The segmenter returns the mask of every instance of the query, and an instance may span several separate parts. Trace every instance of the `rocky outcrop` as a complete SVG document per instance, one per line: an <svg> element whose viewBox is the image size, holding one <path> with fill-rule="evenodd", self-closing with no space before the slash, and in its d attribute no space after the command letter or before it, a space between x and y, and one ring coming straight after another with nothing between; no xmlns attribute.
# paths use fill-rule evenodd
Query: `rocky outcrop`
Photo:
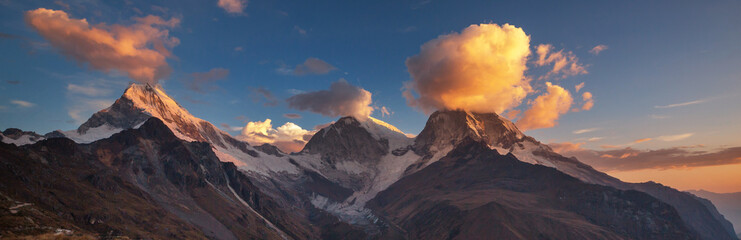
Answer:
<svg viewBox="0 0 741 240"><path fill-rule="evenodd" d="M363 163L376 160L389 152L389 147L388 140L380 139L376 139L367 129L362 126L360 121L352 117L344 117L328 127L322 129L313 136L307 143L301 152L311 154L321 154L322 158L329 162L352 161Z"/></svg>

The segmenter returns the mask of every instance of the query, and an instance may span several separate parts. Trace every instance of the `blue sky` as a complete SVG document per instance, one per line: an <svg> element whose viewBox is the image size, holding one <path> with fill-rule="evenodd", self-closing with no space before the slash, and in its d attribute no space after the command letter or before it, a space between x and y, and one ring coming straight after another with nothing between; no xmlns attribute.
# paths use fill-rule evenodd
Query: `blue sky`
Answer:
<svg viewBox="0 0 741 240"><path fill-rule="evenodd" d="M423 127L428 115L408 105L402 94L403 83L411 79L404 60L419 53L421 45L442 35L460 32L472 24L490 23L515 25L530 36L530 45L551 44L557 50L571 51L589 73L553 81L573 92L574 85L585 81L585 90L594 94L595 106L590 111L563 113L555 127L532 130L526 133L544 142L582 142L581 147L596 149L606 145L650 149L702 144L711 147L741 146L741 109L738 105L741 99L741 1L529 1L506 2L484 1L302 1L250 0L241 14L229 14L214 1L123 1L109 2L92 0L28 1L0 1L0 73L0 128L14 127L44 133L57 129L74 129L100 106L117 99L131 80L124 74L98 71L59 52L24 21L24 12L40 8L63 10L75 19L85 18L91 24L134 24L132 18L148 15L180 19L180 25L169 29L169 36L179 38L179 44L171 48L173 56L166 61L174 72L160 81L166 91L194 115L218 125L244 126L246 120L258 122L270 117L276 127L290 120L307 130L337 118L289 108L285 100L297 92L323 90L341 78L372 93L372 106L389 108L394 114L383 117L378 109L371 115L389 123L408 133L417 134ZM194 72L206 72L215 68L228 69L226 78L208 83L213 87L201 92L190 90L185 84ZM325 74L297 75L280 73L281 67L292 69L309 58L318 58L338 69ZM279 100L277 106L264 106L265 100L250 89L266 88ZM93 96L81 96L70 91L70 85L102 89ZM596 55L588 51L598 45L606 45L608 49ZM531 67L526 74L535 76L543 74L544 69ZM284 113L299 113L302 119L287 119ZM27 107L13 100L20 100L33 104ZM579 134L573 132L583 129L594 130ZM70 114L73 110L78 116L76 121ZM633 143L646 137L653 140Z"/></svg>

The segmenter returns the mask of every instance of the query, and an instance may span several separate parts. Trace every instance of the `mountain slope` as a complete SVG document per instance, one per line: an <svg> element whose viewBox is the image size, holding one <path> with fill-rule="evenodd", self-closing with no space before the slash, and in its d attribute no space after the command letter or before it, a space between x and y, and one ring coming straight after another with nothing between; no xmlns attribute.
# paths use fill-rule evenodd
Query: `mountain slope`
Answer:
<svg viewBox="0 0 741 240"><path fill-rule="evenodd" d="M585 182L627 190L639 190L675 207L687 225L704 239L736 239L728 222L717 211L714 207L708 206L700 200L690 194L684 193L664 186L653 184L636 184L626 183L596 170L574 158L568 158L556 153L549 147L528 136L523 134L508 120L502 118L495 114L485 114L462 111L437 111L431 115L425 127L415 140L413 150L419 154L424 155L423 160L413 165L406 171L406 175L419 171L435 161L455 147L464 139L468 138L483 142L491 149L497 150L501 154L511 153L519 160L523 162L551 167Z"/></svg>
<svg viewBox="0 0 741 240"><path fill-rule="evenodd" d="M415 239L696 239L696 235L686 227L674 209L646 194L635 191L623 191L597 185L586 184L551 168L523 163L510 154L504 156L489 148L484 142L464 139L446 156L425 168L396 182L368 203L368 207L373 209L403 230L408 238Z"/></svg>
<svg viewBox="0 0 741 240"><path fill-rule="evenodd" d="M85 145L79 145L69 140L61 138L50 139L22 148L3 145L0 160L3 181L0 190L4 194L60 214L64 220L84 231L102 234L118 234L140 238L242 239L251 238L268 239L309 238L318 232L301 218L284 211L258 189L230 163L224 163L218 160L208 144L184 142L176 137L165 124L156 118L151 118L138 129L126 130L111 137Z"/></svg>
<svg viewBox="0 0 741 240"><path fill-rule="evenodd" d="M733 225L737 234L741 234L741 192L733 193L716 193L703 190L698 190L689 192L699 197L707 199L711 201L714 206L718 208L718 209Z"/></svg>

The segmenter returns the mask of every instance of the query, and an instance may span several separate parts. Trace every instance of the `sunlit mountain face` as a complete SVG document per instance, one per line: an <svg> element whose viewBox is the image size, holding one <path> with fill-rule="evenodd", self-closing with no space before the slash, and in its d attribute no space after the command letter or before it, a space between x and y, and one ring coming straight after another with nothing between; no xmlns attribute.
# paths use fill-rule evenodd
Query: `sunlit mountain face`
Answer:
<svg viewBox="0 0 741 240"><path fill-rule="evenodd" d="M485 1L271 2L236 0L158 2L140 1L119 2L58 0L28 2L0 1L0 60L0 128L0 229L0 238L21 239L523 239L740 239L738 194L741 190L741 129L738 103L741 31L736 31L741 5L738 1L625 3L559 2L498 3Z"/></svg>

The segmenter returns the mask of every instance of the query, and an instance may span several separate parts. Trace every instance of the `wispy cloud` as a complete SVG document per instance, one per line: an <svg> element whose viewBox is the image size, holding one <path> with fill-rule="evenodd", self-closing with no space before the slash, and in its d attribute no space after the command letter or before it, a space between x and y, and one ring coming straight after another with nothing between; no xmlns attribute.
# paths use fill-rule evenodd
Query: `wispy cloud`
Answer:
<svg viewBox="0 0 741 240"><path fill-rule="evenodd" d="M35 106L36 104L27 101L21 100L11 100L11 103L17 105L19 107L23 108L27 108Z"/></svg>
<svg viewBox="0 0 741 240"><path fill-rule="evenodd" d="M244 127L236 126L230 126L229 124L223 123L222 122L221 126L224 130L236 132L237 131L241 131L245 128Z"/></svg>
<svg viewBox="0 0 741 240"><path fill-rule="evenodd" d="M720 165L733 164L741 163L741 147L732 147L716 149L712 151L696 150L703 146L682 146L652 150L640 150L627 147L601 151L582 148L578 145L566 142L568 143L557 143L549 144L553 149L561 154L569 157L573 156L599 170L606 171L628 171L644 169L662 169L685 168Z"/></svg>
<svg viewBox="0 0 741 240"><path fill-rule="evenodd" d="M244 14L244 9L245 9L247 5L247 1L245 0L218 0L217 5L228 13L236 15L239 15Z"/></svg>
<svg viewBox="0 0 741 240"><path fill-rule="evenodd" d="M250 88L251 95L253 102L259 102L263 100L264 100L263 106L275 106L279 104L278 99L274 96L272 92L267 89L262 87L254 88L250 87L249 90Z"/></svg>
<svg viewBox="0 0 741 240"><path fill-rule="evenodd" d="M638 139L632 142L635 144L645 142L653 140L652 138L640 138L642 139Z"/></svg>
<svg viewBox="0 0 741 240"><path fill-rule="evenodd" d="M665 119L670 117L665 115L660 115L652 114L648 116L653 119Z"/></svg>
<svg viewBox="0 0 741 240"><path fill-rule="evenodd" d="M589 52L594 55L598 55L601 52L608 49L608 46L604 45L598 45L594 47L589 51Z"/></svg>
<svg viewBox="0 0 741 240"><path fill-rule="evenodd" d="M575 134L581 134L595 131L601 129L599 128L589 128L587 129L582 129L576 130L571 133Z"/></svg>
<svg viewBox="0 0 741 240"><path fill-rule="evenodd" d="M709 101L706 99L700 99L702 100L697 100L686 102L678 103L674 104L662 105L658 105L654 107L656 108L662 109L669 108L673 108L686 106L703 103Z"/></svg>
<svg viewBox="0 0 741 240"><path fill-rule="evenodd" d="M294 31L295 31L301 35L305 36L306 34L307 36L307 30L306 30L302 28L297 25L294 26Z"/></svg>
<svg viewBox="0 0 741 240"><path fill-rule="evenodd" d="M275 71L281 74L290 74L299 76L306 75L320 75L327 74L338 69L336 67L318 58L311 57L306 59L303 63L296 65L292 70L289 66L283 65Z"/></svg>
<svg viewBox="0 0 741 240"><path fill-rule="evenodd" d="M300 114L292 113L286 113L282 115L285 117L291 119L298 119L302 117Z"/></svg>
<svg viewBox="0 0 741 240"><path fill-rule="evenodd" d="M576 85L575 86L575 92L577 92L577 93L585 86L585 82L582 82Z"/></svg>
<svg viewBox="0 0 741 240"><path fill-rule="evenodd" d="M68 84L67 87L67 91L70 93L75 94L79 94L91 97L98 97L107 95L111 93L111 90L109 89L99 87L91 86L83 86L75 84Z"/></svg>
<svg viewBox="0 0 741 240"><path fill-rule="evenodd" d="M184 82L187 88L196 92L203 93L216 89L216 86L212 85L212 83L221 80L225 79L230 73L228 69L220 68L213 68L206 72L199 72L191 73L189 77L183 79Z"/></svg>
<svg viewBox="0 0 741 240"><path fill-rule="evenodd" d="M694 133L684 133L686 134L669 135L663 136L659 136L658 139L663 141L667 141L667 142L683 140L688 138L694 135Z"/></svg>
<svg viewBox="0 0 741 240"><path fill-rule="evenodd" d="M559 79L588 73L585 66L579 62L579 60L573 52L564 50L554 51L554 47L550 44L541 44L536 47L537 58L535 62L535 66L542 66L553 65L552 69L545 75L540 77L540 79L545 79L554 78Z"/></svg>

